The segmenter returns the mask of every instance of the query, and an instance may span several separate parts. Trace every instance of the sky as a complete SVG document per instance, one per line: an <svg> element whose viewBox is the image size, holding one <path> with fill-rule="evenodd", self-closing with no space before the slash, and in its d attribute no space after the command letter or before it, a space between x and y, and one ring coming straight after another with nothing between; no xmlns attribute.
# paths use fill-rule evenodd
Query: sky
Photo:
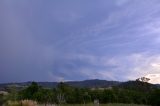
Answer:
<svg viewBox="0 0 160 106"><path fill-rule="evenodd" d="M160 83L160 0L15 0L0 0L0 83L11 82L40 81L71 81L75 80L98 79L112 80L121 81L134 80L140 77L147 76L153 79L151 83Z"/></svg>

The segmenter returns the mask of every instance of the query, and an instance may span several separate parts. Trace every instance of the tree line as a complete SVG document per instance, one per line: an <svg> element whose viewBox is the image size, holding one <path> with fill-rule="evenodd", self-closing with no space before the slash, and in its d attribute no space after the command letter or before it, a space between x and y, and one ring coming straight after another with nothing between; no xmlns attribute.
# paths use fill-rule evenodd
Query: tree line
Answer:
<svg viewBox="0 0 160 106"><path fill-rule="evenodd" d="M123 103L144 104L156 106L160 106L160 89L156 88L152 89L147 91L148 90L141 91L133 88L113 87L109 89L101 89L79 88L73 87L66 84L62 82L58 84L56 88L51 88L53 89L48 88L44 88L40 86L35 82L32 82L32 84L22 90L18 91L15 89L10 90L10 94L8 97L8 99L15 101L26 100L33 100L38 102L39 103L48 104L46 103L57 104L82 104L93 103L94 100L98 100L99 102L104 104L107 103ZM146 84L142 85L145 86ZM1 98L1 100L0 103L2 100Z"/></svg>

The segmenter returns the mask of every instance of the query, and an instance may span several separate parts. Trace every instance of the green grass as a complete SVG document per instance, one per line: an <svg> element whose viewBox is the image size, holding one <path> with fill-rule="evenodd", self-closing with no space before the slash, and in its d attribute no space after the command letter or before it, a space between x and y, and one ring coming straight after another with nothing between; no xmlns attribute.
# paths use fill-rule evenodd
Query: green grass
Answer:
<svg viewBox="0 0 160 106"><path fill-rule="evenodd" d="M129 104L101 104L98 106L146 106L148 105L143 105ZM99 105L89 104L85 104L87 105L81 104L66 104L64 105L58 105L59 106L97 106ZM45 105L41 105L39 106L43 106ZM52 105L47 105L50 106ZM56 106L57 106L57 105L56 105Z"/></svg>

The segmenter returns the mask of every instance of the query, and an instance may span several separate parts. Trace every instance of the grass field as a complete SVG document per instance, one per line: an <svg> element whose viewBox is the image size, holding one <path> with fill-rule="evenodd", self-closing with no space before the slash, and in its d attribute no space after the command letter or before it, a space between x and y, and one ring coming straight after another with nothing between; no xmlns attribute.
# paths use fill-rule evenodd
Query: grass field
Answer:
<svg viewBox="0 0 160 106"><path fill-rule="evenodd" d="M129 104L100 104L99 106L146 106L148 105L143 105ZM67 104L65 105L58 105L59 106L98 106L98 105L89 104L83 105L85 104L73 104L75 105L71 104ZM49 106L54 106L54 105L46 105ZM45 106L43 105L38 105L41 106ZM56 105L55 106L58 106Z"/></svg>
<svg viewBox="0 0 160 106"><path fill-rule="evenodd" d="M25 100L21 102L22 104L22 106L150 106L148 105L144 105L130 104L119 104L121 103L115 104L117 103L102 104L97 105L93 104L85 104L87 105L81 104L68 104L54 105L55 104L50 105L38 104L36 102L29 100ZM9 101L6 103L7 104L3 106L21 106L20 102L14 101L15 102L11 101Z"/></svg>

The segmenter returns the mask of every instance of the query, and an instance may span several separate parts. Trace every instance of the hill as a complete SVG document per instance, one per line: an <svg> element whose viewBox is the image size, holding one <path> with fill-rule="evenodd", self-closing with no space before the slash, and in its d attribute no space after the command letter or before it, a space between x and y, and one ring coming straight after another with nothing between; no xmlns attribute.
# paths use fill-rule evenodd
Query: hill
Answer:
<svg viewBox="0 0 160 106"><path fill-rule="evenodd" d="M77 81L71 81L63 82L71 86L75 87L84 88L82 87L87 88L104 88L108 87L115 86L119 85L121 82L115 81L110 81L102 80L95 79L91 80ZM0 90L8 90L6 89L12 86L15 86L16 88L21 89L30 85L32 82L23 82L21 83L6 83L0 84ZM39 85L43 87L50 88L55 88L57 86L58 82L37 82L38 84Z"/></svg>
<svg viewBox="0 0 160 106"><path fill-rule="evenodd" d="M91 79L93 80L76 81L71 81L63 82L71 86L81 88L105 88L114 87L112 86L125 89L131 89L135 90L144 91L151 90L157 87L158 89L160 86L159 84L156 84L156 85L145 82L137 81L129 81L125 82L111 81L95 79ZM24 82L20 83L6 83L0 84L0 91L4 91L9 90L7 89L13 86L17 88L18 89L22 89L30 85L33 82ZM59 82L37 82L38 84L39 85L46 88L55 88Z"/></svg>
<svg viewBox="0 0 160 106"><path fill-rule="evenodd" d="M75 87L79 87L92 88L105 88L119 85L121 82L115 81L110 81L95 79L91 80L87 80L81 81L74 81L66 82L67 84Z"/></svg>
<svg viewBox="0 0 160 106"><path fill-rule="evenodd" d="M131 90L145 92L151 91L156 88L158 88L158 86L156 85L145 82L137 81L126 81L128 82L124 82L118 85L117 87L119 88Z"/></svg>

